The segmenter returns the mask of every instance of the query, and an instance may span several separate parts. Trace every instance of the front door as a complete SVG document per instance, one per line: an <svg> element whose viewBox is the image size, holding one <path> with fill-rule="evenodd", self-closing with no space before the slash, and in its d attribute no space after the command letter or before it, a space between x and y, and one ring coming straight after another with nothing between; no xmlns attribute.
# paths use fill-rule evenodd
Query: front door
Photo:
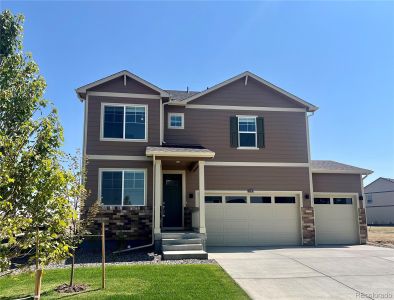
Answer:
<svg viewBox="0 0 394 300"><path fill-rule="evenodd" d="M164 213L163 222L163 227L183 227L182 220L183 211L182 196L182 174L163 174L163 215Z"/></svg>

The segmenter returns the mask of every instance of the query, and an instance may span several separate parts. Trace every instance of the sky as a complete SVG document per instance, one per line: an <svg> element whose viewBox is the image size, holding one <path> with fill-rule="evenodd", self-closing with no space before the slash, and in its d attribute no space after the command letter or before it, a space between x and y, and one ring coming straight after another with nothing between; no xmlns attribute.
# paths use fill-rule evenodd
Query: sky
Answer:
<svg viewBox="0 0 394 300"><path fill-rule="evenodd" d="M24 48L32 54L48 84L46 95L58 109L65 134L64 150L71 153L82 146L83 108L74 91L78 87L119 71L126 69L164 89L201 90L248 70L320 108L310 119L311 159L329 159L373 170L374 174L366 178L366 184L379 177L394 177L394 1L335 1L329 2L317 1L217 2L119 1L115 2L93 1L42 2L34 1L0 1L0 8L25 15Z"/></svg>

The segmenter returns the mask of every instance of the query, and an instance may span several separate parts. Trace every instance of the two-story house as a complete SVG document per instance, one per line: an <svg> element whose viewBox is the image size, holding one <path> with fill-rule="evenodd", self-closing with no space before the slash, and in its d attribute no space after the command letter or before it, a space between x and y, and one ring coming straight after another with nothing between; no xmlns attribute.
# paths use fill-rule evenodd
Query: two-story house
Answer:
<svg viewBox="0 0 394 300"><path fill-rule="evenodd" d="M110 238L134 241L133 245L153 244L169 258L174 254L205 256L206 245L235 246L311 245L334 244L357 244L366 242L367 235L363 193L362 175L370 175L371 171L331 161L312 161L310 157L308 118L318 108L249 72L245 72L201 92L164 90L127 71L122 71L76 89L76 93L85 106L83 153L88 160L86 185L90 192L89 204L98 199L101 204L101 211L97 217L98 222L104 221Z"/></svg>
<svg viewBox="0 0 394 300"><path fill-rule="evenodd" d="M379 178L369 184L364 188L366 197L366 203L367 223L370 225L394 225L394 179L390 178L379 177Z"/></svg>

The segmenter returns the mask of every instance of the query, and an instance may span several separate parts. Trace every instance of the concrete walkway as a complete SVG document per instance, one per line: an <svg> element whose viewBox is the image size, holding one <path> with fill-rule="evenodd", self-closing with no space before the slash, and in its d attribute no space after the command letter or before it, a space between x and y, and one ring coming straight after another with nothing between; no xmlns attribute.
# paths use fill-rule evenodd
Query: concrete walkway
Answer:
<svg viewBox="0 0 394 300"><path fill-rule="evenodd" d="M239 247L208 247L209 257L215 259L238 284L254 299L394 299L394 249L385 248L363 245L356 246L305 248L261 248Z"/></svg>

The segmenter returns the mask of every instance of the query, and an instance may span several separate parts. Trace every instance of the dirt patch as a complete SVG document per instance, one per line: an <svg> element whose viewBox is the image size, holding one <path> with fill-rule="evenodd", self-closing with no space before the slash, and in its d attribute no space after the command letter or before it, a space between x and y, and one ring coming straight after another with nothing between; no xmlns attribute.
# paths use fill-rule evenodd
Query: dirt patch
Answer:
<svg viewBox="0 0 394 300"><path fill-rule="evenodd" d="M90 287L88 285L84 284L76 284L72 286L70 286L67 284L63 284L55 288L55 292L56 291L60 293L72 293L81 292L86 290Z"/></svg>
<svg viewBox="0 0 394 300"><path fill-rule="evenodd" d="M394 226L368 226L368 243L372 245L380 246L385 247L394 248Z"/></svg>

